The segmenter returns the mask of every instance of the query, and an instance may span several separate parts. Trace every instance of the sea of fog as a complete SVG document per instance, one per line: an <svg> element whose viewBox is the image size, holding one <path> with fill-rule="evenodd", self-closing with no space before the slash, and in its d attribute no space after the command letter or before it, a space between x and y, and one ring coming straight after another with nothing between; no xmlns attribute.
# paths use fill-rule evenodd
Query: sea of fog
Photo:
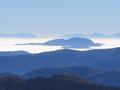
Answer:
<svg viewBox="0 0 120 90"><path fill-rule="evenodd" d="M19 51L23 50L21 51L26 51L30 53L38 53L50 51L56 51L54 50L64 49L60 46L51 46L35 45L15 45L18 44L33 43L40 43L45 42L49 40L50 40L52 39L44 38L28 39L15 39L15 38L13 39L9 38L11 39L7 38L6 39L4 38L0 38L0 52L3 51ZM82 50L80 51L95 49L106 49L111 48L120 47L120 39L92 39L93 41L97 43L101 43L105 45L102 46L100 47L94 47L87 49L88 48L84 49L74 49L77 50Z"/></svg>

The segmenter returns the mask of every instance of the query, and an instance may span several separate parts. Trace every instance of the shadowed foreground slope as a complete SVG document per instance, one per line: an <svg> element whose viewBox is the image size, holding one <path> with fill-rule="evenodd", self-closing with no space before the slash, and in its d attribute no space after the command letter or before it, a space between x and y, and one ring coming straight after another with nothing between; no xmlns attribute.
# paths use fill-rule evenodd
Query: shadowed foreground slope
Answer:
<svg viewBox="0 0 120 90"><path fill-rule="evenodd" d="M103 87L104 86L94 85L92 84L87 81L74 77L72 77L61 75L57 75L59 76L55 76L48 78L39 77L37 78L26 80L23 79L19 77L4 77L0 78L0 90L120 90L119 88Z"/></svg>

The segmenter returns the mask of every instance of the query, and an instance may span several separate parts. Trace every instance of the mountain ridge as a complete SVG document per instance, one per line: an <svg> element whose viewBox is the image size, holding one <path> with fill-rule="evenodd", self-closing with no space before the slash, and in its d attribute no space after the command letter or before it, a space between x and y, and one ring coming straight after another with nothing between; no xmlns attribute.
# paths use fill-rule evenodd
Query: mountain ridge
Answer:
<svg viewBox="0 0 120 90"><path fill-rule="evenodd" d="M37 54L22 55L22 57L18 55L19 56L12 56L8 57L0 56L0 71L2 72L3 70L7 72L17 72L22 73L30 71L34 69L45 68L65 67L78 66L86 66L94 69L94 68L98 69L115 70L120 70L120 60L119 62L120 56L120 48L116 48L112 49L108 49L98 50L80 51L73 50L67 49L60 50L49 52L48 52ZM7 66L9 63L9 67ZM12 68L9 68L10 67Z"/></svg>
<svg viewBox="0 0 120 90"><path fill-rule="evenodd" d="M12 33L8 34L0 33L0 38L37 38L39 36L35 35L26 33Z"/></svg>

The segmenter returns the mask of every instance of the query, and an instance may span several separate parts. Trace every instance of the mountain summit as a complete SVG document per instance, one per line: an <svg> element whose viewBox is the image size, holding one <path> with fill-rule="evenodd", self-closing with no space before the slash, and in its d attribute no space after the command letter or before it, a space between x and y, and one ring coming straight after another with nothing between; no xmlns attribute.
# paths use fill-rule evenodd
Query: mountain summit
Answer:
<svg viewBox="0 0 120 90"><path fill-rule="evenodd" d="M54 46L62 46L66 48L88 48L96 46L100 46L103 44L96 43L91 40L86 38L74 37L75 38L65 39L56 39L48 41L44 43L43 44L43 45Z"/></svg>

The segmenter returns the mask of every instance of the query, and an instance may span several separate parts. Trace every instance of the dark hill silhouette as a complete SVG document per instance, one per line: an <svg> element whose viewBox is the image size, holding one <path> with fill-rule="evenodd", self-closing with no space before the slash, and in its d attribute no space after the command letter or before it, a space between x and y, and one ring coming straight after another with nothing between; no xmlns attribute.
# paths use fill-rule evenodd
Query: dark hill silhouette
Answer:
<svg viewBox="0 0 120 90"><path fill-rule="evenodd" d="M3 77L0 77L0 90L26 90L25 87L25 80L20 77L16 76L7 76Z"/></svg>
<svg viewBox="0 0 120 90"><path fill-rule="evenodd" d="M92 75L94 76L88 77L88 81L89 80L92 82L96 82L94 83L99 84L107 86L120 87L120 72L118 71L107 71L109 72L99 73Z"/></svg>
<svg viewBox="0 0 120 90"><path fill-rule="evenodd" d="M69 76L61 75L55 75L57 76L53 76L48 78L40 77L27 80L24 79L20 77L8 77L10 76L0 78L0 90L120 90L119 88L107 87L98 85L94 85L88 81L78 78Z"/></svg>
<svg viewBox="0 0 120 90"><path fill-rule="evenodd" d="M116 88L102 87L104 86L94 85L92 84L87 81L73 77L66 76L62 75L57 75L59 76L56 76L48 78L37 78L31 79L27 81L27 90L33 90L33 88L36 90L120 90Z"/></svg>

